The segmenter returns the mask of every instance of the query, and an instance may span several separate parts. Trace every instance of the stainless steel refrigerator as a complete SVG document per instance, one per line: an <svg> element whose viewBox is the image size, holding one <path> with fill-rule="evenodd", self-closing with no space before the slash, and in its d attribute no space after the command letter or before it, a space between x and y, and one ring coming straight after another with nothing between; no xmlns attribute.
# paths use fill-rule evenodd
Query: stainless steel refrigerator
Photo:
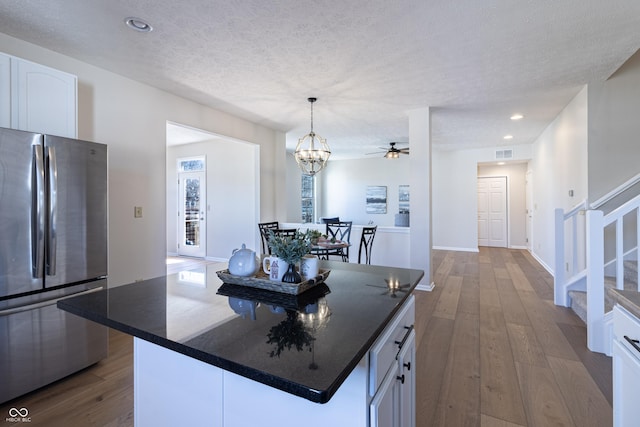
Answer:
<svg viewBox="0 0 640 427"><path fill-rule="evenodd" d="M97 362L107 356L107 328L59 310L55 305L59 299L105 288L107 273L107 146L102 144L0 128L0 404L57 380Z"/></svg>

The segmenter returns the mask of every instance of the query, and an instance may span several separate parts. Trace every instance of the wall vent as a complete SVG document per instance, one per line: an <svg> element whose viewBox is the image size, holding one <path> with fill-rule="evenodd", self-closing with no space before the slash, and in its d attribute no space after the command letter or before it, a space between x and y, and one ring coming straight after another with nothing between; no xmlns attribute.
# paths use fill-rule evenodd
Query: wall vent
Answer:
<svg viewBox="0 0 640 427"><path fill-rule="evenodd" d="M496 160L500 160L511 159L513 158L513 150L511 149L504 149L502 150L496 150L495 155Z"/></svg>

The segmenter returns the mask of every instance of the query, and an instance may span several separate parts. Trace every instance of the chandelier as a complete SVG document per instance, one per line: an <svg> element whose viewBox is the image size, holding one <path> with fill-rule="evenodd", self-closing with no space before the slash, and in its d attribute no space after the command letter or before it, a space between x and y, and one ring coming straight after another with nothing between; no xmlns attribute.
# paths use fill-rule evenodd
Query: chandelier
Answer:
<svg viewBox="0 0 640 427"><path fill-rule="evenodd" d="M317 101L317 98L307 98L311 105L311 128L310 133L300 138L296 147L294 155L295 159L303 174L312 176L321 171L326 165L331 153L330 149L325 139L316 134L313 129L313 103Z"/></svg>

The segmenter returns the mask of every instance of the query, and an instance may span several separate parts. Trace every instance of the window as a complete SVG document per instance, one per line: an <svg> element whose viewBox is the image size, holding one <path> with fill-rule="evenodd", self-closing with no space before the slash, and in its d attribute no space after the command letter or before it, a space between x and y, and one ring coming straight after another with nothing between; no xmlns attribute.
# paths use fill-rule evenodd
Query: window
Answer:
<svg viewBox="0 0 640 427"><path fill-rule="evenodd" d="M315 181L313 176L303 174L301 177L301 215L303 223L313 223L315 219L315 196Z"/></svg>
<svg viewBox="0 0 640 427"><path fill-rule="evenodd" d="M205 158L200 158L182 159L179 160L179 172L205 171Z"/></svg>

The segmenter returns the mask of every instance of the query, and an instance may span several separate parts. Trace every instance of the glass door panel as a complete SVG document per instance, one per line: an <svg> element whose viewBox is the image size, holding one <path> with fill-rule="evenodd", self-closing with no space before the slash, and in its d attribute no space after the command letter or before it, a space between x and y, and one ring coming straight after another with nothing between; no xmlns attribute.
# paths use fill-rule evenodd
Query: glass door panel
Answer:
<svg viewBox="0 0 640 427"><path fill-rule="evenodd" d="M206 222L205 211L206 205L205 194L205 172L185 172L179 174L180 187L179 204L180 202L178 253L181 255L199 257L205 257L206 253Z"/></svg>

